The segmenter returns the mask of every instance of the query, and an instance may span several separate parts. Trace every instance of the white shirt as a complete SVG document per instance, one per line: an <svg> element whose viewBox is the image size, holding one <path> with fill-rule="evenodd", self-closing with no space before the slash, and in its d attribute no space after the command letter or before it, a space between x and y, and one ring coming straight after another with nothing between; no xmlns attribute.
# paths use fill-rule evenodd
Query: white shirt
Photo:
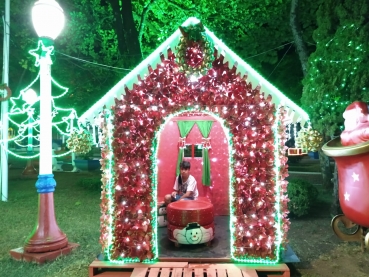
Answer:
<svg viewBox="0 0 369 277"><path fill-rule="evenodd" d="M198 197L197 183L195 179L192 175L189 175L188 179L185 181L187 182L183 182L182 187L184 191L179 191L178 184L178 177L177 175L173 189L177 191L181 195L187 192L188 191L192 191L193 193L193 197Z"/></svg>

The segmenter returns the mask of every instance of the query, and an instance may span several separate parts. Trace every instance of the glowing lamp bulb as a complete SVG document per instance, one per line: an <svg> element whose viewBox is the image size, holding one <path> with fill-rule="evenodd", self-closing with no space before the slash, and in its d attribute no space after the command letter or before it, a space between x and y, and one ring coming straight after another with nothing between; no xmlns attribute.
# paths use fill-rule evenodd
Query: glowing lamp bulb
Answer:
<svg viewBox="0 0 369 277"><path fill-rule="evenodd" d="M57 2L53 0L38 0L34 5L32 9L32 21L36 32L39 37L49 38L53 40L59 35L64 27L65 21L63 10Z"/></svg>

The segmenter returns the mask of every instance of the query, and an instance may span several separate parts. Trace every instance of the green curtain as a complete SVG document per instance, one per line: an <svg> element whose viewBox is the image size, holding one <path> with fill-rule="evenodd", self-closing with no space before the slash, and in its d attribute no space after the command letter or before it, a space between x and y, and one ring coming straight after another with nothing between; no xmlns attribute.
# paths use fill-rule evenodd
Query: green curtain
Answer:
<svg viewBox="0 0 369 277"><path fill-rule="evenodd" d="M203 164L202 177L202 181L203 185L208 186L212 185L211 184L210 163L208 148L204 146L203 151ZM209 135L212 127L213 121L196 121L196 123L201 133L204 138L208 138Z"/></svg>
<svg viewBox="0 0 369 277"><path fill-rule="evenodd" d="M193 127L195 123L195 121L177 121L177 123L180 133L181 138L185 138L191 130ZM178 175L180 172L180 163L181 163L183 158L184 148L180 147L179 150L176 169L176 174Z"/></svg>

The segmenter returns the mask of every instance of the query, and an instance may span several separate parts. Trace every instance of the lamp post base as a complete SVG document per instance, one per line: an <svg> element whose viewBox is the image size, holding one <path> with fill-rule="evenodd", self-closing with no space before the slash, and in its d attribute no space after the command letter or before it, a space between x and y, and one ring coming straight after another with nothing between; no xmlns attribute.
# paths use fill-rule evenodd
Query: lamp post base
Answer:
<svg viewBox="0 0 369 277"><path fill-rule="evenodd" d="M67 246L61 249L53 251L41 253L30 253L25 251L23 247L18 248L10 250L10 254L12 258L18 261L33 262L35 262L39 264L42 264L47 261L52 261L59 257L60 256L69 254L72 250L80 246L78 245L80 244L72 243L68 243Z"/></svg>
<svg viewBox="0 0 369 277"><path fill-rule="evenodd" d="M42 231L36 232L29 241L28 240L26 244L24 247L25 252L34 253L41 253L53 251L56 251L65 247L68 245L68 240L65 234L59 230L55 229L53 230L55 231L49 233L45 235ZM50 235L50 238L46 237L46 235ZM56 227L58 226L53 226Z"/></svg>
<svg viewBox="0 0 369 277"><path fill-rule="evenodd" d="M54 251L58 251L64 248L68 245L68 241L67 237L59 228L56 222L54 208L54 202L53 193L56 183L53 177L53 174L43 174L38 176L38 180L36 183L37 192L39 193L39 201L38 222L35 229L26 241L24 248L24 251L30 253L42 253Z"/></svg>

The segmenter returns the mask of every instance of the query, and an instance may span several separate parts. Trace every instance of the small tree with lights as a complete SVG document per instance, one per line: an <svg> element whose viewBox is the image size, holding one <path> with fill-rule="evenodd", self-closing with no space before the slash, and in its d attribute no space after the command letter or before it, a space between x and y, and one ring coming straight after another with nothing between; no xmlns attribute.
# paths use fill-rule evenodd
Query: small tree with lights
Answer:
<svg viewBox="0 0 369 277"><path fill-rule="evenodd" d="M301 101L305 110L310 116L313 128L322 134L325 143L334 136L339 135L343 128L343 113L348 104L356 100L369 101L368 84L368 70L369 58L367 54L369 47L369 25L366 19L369 6L366 0L355 1L355 6L352 1L342 0L336 1L330 0L323 2L317 13L318 27L314 32L313 38L316 42L316 51L309 58L309 66L308 73L303 81L304 87ZM319 150L324 186L331 187L333 177L335 190L333 191L338 192L338 184L336 176L332 176L332 171L328 157L320 150ZM339 205L338 199L332 208L336 211Z"/></svg>

